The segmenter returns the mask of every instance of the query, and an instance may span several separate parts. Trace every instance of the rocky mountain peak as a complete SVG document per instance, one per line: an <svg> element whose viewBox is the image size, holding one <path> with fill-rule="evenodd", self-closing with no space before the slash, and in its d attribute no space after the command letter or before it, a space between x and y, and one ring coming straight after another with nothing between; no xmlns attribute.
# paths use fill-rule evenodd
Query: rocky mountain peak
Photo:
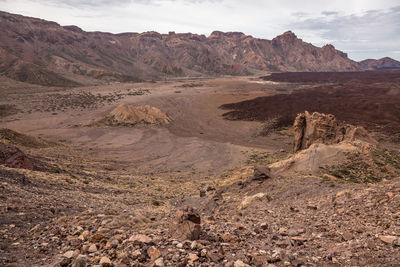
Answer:
<svg viewBox="0 0 400 267"><path fill-rule="evenodd" d="M352 71L360 69L358 64L332 46L317 47L298 38L291 30L270 40L255 38L240 32L230 32L214 31L208 37L190 33L176 33L162 34L152 31L141 33L128 33L114 34L102 32L86 32L76 26L61 26L57 23L4 12L0 12L0 48L0 73L17 80L46 85L72 85L90 80L108 81L135 81L143 79L158 79L165 76L246 75L262 71ZM46 75L53 78L46 79Z"/></svg>

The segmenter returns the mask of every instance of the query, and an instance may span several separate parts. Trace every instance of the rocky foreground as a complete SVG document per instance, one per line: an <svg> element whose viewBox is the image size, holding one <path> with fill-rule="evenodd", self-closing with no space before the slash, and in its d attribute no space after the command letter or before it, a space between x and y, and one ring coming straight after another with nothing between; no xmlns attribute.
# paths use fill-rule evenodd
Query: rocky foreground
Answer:
<svg viewBox="0 0 400 267"><path fill-rule="evenodd" d="M172 186L177 176L168 181L143 176L136 180L110 165L85 159L87 151L82 150L79 157L67 144L53 144L15 134L3 135L1 160L7 149L16 151L27 158L40 158L42 163L53 167L46 171L32 171L33 168L17 169L1 161L0 169L2 177L1 216L0 263L4 266L249 266L397 266L400 258L400 157L392 151L383 150L365 130L337 122L334 116L317 113L311 114L305 112L296 119L294 130L296 153L272 164L259 166L247 165L214 178L200 181L181 180L177 186ZM61 162L50 161L62 151L66 161ZM315 153L321 153L327 160L319 164ZM25 148L26 153L11 146L12 141ZM353 161L355 153L362 162ZM375 155L371 151L379 151L384 154ZM352 147L351 153L347 153L347 147ZM377 178L372 180L364 179L372 176ZM29 140L22 146L22 140Z"/></svg>

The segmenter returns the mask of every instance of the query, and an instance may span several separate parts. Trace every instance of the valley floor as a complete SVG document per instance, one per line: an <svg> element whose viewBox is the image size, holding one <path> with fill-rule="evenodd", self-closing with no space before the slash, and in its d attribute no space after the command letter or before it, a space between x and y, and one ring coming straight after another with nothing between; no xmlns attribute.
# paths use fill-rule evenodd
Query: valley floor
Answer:
<svg viewBox="0 0 400 267"><path fill-rule="evenodd" d="M116 266L155 266L148 249L152 245L159 251L166 266L313 266L397 266L400 255L400 178L396 177L376 184L356 184L307 173L271 178L264 181L252 181L253 165L266 165L287 157L292 151L292 134L290 128L283 128L266 136L260 135L263 123L254 121L225 120L222 115L228 111L220 109L220 105L283 93L290 93L306 86L265 81L249 77L146 83L124 83L67 89L32 86L0 78L0 105L7 105L16 114L0 117L0 126L38 138L35 144L1 136L19 147L27 154L52 166L50 170L44 172L10 168L0 165L0 266L69 266L82 256L90 266L98 265L106 257ZM167 113L173 120L168 126L109 127L89 127L90 122L100 118L121 103L154 106ZM185 205L193 206L201 212L202 232L200 240L183 242L175 240L169 235L169 226L174 219L175 211ZM134 234L143 234L151 238L151 242L131 242ZM260 193L259 198L247 207L241 207L242 200ZM384 144L399 152L399 144L383 138Z"/></svg>

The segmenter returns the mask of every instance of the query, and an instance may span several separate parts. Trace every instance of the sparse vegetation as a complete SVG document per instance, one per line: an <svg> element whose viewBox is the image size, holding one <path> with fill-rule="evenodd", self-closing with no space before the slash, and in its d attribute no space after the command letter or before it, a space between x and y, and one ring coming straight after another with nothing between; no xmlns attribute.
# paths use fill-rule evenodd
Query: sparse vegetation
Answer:
<svg viewBox="0 0 400 267"><path fill-rule="evenodd" d="M5 117L17 114L20 110L16 108L16 106L15 105L7 104L0 104L0 119Z"/></svg>
<svg viewBox="0 0 400 267"><path fill-rule="evenodd" d="M149 93L149 89L136 89L138 90L127 89L126 92L117 91L112 93L109 93L104 95L99 93L95 94L94 93L81 91L79 92L61 93L57 93L46 95L46 97L40 101L40 104L36 105L33 109L38 111L45 112L51 112L57 114L55 111L65 111L69 109L78 110L90 109L94 109L107 104L111 104L120 100L128 96L138 96L143 95Z"/></svg>
<svg viewBox="0 0 400 267"><path fill-rule="evenodd" d="M196 87L201 87L204 85L200 83L187 83L183 84L175 87L189 88Z"/></svg>
<svg viewBox="0 0 400 267"><path fill-rule="evenodd" d="M246 160L246 164L256 165L259 164L264 165L268 165L279 161L286 157L286 153L284 152L269 153L267 152L255 152L251 154L250 154L247 161Z"/></svg>
<svg viewBox="0 0 400 267"><path fill-rule="evenodd" d="M398 153L382 149L374 149L371 151L372 159L371 163L366 156L359 153L349 153L347 156L349 160L345 163L338 166L328 171L330 174L340 179L357 183L373 183L381 181L383 179L392 179L396 174L400 175L400 157Z"/></svg>

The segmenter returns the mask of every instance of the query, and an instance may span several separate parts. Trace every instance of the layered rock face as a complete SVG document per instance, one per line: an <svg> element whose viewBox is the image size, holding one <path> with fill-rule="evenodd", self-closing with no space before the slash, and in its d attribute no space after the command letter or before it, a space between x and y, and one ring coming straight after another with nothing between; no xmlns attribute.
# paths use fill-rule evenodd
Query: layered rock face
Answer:
<svg viewBox="0 0 400 267"><path fill-rule="evenodd" d="M337 121L335 116L331 114L326 115L321 113L315 112L311 114L306 111L297 115L294 124L294 152L309 148L312 144L319 143L330 145L339 143L343 141L364 140L370 143L374 143L376 142L368 133L364 128L342 123Z"/></svg>
<svg viewBox="0 0 400 267"><path fill-rule="evenodd" d="M168 76L241 75L269 71L353 71L359 68L358 63L347 58L346 54L337 50L331 44L320 48L316 47L299 39L295 34L289 31L271 40L260 39L237 32L226 33L215 31L208 37L191 33L179 34L172 32L168 34L160 34L156 32L114 34L101 32L86 32L75 26L61 26L57 23L23 16L0 12L0 73L16 80L45 85L64 86L76 86L77 82L84 83L104 81L137 81L141 79L156 79Z"/></svg>

